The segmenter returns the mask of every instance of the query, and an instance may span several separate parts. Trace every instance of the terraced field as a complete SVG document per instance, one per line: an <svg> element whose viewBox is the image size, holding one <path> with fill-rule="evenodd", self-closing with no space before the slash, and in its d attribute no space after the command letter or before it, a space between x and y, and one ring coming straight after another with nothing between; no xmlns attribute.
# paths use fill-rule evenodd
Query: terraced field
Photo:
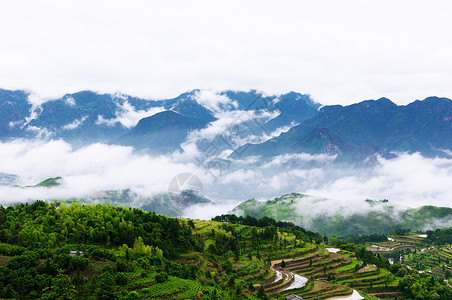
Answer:
<svg viewBox="0 0 452 300"><path fill-rule="evenodd" d="M346 251L341 251L337 253L332 253L322 247L316 251L307 254L303 256L292 259L273 261L271 269L276 273L274 279L264 283L264 288L268 294L273 295L285 296L294 293L306 299L325 299L342 296L345 297L350 295L356 290L380 297L391 298L396 298L402 296L397 290L398 281L393 279L393 277L387 270L379 269L374 266L368 266L360 268L359 262ZM304 285L294 289L287 289L292 283L297 274L308 279Z"/></svg>
<svg viewBox="0 0 452 300"><path fill-rule="evenodd" d="M425 239L425 235L419 234L409 234L411 235L399 236L390 236L391 241L369 244L367 249L389 256L395 256L394 261L399 261L398 257L400 256L403 263L407 265L411 268L417 270L421 273L425 272L430 273L436 277L440 277L446 279L446 272L448 271L452 273L452 246L448 244L439 246L433 246L428 244Z"/></svg>

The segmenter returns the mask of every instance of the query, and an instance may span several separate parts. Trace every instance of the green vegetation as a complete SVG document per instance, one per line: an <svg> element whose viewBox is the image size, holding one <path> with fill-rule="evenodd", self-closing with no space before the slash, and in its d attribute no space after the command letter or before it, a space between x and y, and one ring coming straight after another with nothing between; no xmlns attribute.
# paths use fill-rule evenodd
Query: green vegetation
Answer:
<svg viewBox="0 0 452 300"><path fill-rule="evenodd" d="M323 235L341 237L345 237L351 235L357 235L389 234L398 228L410 228L413 230L423 230L427 224L451 224L452 216L452 208L444 207L424 206L419 208L406 210L396 209L387 199L378 201L368 200L363 201L363 214L349 214L344 211L338 211L336 214L329 216L314 214L309 210L304 209L304 201L323 201L321 200L305 199L309 196L303 194L291 193L265 202L261 202L253 199L244 202L237 206L232 212L238 215L249 215L258 218L268 217L279 220L292 222L300 226L309 225L308 229L316 231ZM350 241L362 243L367 241L351 240Z"/></svg>
<svg viewBox="0 0 452 300"><path fill-rule="evenodd" d="M15 185L12 187L21 188L26 188L45 187L53 187L61 185L60 181L62 180L62 177L61 177L57 176L59 177L48 178L39 183L35 185L28 185L24 187L19 185Z"/></svg>
<svg viewBox="0 0 452 300"><path fill-rule="evenodd" d="M383 242L378 242L368 243L368 247L374 251L396 262L401 262L408 267L421 273L427 273L442 281L447 281L451 278L450 274L452 270L450 263L452 260L452 229L438 229L434 231L429 231L425 234L413 233L409 233L409 230L397 230L395 235L390 235L391 240Z"/></svg>
<svg viewBox="0 0 452 300"><path fill-rule="evenodd" d="M50 178L46 179L43 181L37 184L36 187L49 187L56 186L60 185L59 181L63 178L61 177L53 177L55 178Z"/></svg>
<svg viewBox="0 0 452 300"><path fill-rule="evenodd" d="M323 243L328 240L318 234L288 222L279 222L270 218L238 217L234 215L225 215L214 218L219 221L206 221L171 218L133 208L118 207L102 204L92 205L37 202L0 209L0 298L41 299L256 299L279 298L292 293L300 294L306 299L325 298L352 294L353 289L372 295L401 296L419 292L427 298L434 294L450 300L450 287L427 274L420 274L407 268L392 270L383 256L377 256L363 246L348 243L332 238L330 242L343 250L338 253L329 253ZM295 273L310 279L304 286L299 285L294 289L286 289L299 279ZM280 272L281 278L276 277L276 271Z"/></svg>

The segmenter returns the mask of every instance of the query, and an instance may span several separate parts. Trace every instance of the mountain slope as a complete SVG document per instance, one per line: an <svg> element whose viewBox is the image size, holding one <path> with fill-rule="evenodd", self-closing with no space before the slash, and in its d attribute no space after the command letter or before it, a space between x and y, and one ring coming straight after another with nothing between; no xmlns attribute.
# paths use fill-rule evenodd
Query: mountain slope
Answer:
<svg viewBox="0 0 452 300"><path fill-rule="evenodd" d="M28 101L28 96L29 94L23 91L12 91L0 89L0 139L4 139L10 137L21 136L21 127L25 125L26 119L30 116L32 105Z"/></svg>
<svg viewBox="0 0 452 300"><path fill-rule="evenodd" d="M398 209L386 201L376 201L368 200L362 204L362 213L350 213L347 211L338 211L333 214L323 213L315 207L327 199L317 199L303 194L293 193L270 200L264 202L253 199L248 200L242 203L232 210L232 213L239 215L249 215L256 218L269 217L282 221L289 221L304 227L318 232L324 235L341 237L352 234L388 234L399 228L408 228L412 230L426 230L435 228L452 226L452 208L444 207L424 206L419 208L405 209Z"/></svg>
<svg viewBox="0 0 452 300"><path fill-rule="evenodd" d="M72 94L68 94L59 99L43 103L41 107L41 113L27 124L26 129L38 128L44 130L53 137L62 138L67 141L78 146L96 142L105 142L126 132L127 128L118 122L113 124L103 124L98 122L99 118L107 119L113 119L118 108L118 104L112 99L111 95L94 93L89 91L83 91Z"/></svg>
<svg viewBox="0 0 452 300"><path fill-rule="evenodd" d="M206 121L191 118L184 116L172 111L165 111L140 120L135 128L113 142L113 143L128 146L132 146L138 149L149 149L150 152L156 154L162 154L174 151L178 149L181 150L180 145L185 139L190 131L203 128L207 125Z"/></svg>
<svg viewBox="0 0 452 300"><path fill-rule="evenodd" d="M339 105L323 107L316 116L291 129L290 131L261 144L246 145L236 151L245 155L260 155L266 157L290 153L305 152L313 154L325 153L330 154L338 154L339 158L344 158L354 160L358 158L366 158L370 155L375 154L391 157L389 152L394 151L420 152L425 156L445 155L441 149L452 149L452 99L431 97L421 101L417 101L405 106L397 106L388 99L370 100L344 107ZM313 134L317 134L318 138L312 138ZM242 150L246 147L246 151Z"/></svg>

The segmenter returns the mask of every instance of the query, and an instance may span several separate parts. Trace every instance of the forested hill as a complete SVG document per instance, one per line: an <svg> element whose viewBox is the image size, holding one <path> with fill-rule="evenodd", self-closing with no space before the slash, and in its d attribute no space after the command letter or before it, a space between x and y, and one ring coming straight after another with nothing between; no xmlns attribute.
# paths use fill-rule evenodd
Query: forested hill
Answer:
<svg viewBox="0 0 452 300"><path fill-rule="evenodd" d="M270 218L237 217L233 215L216 216L215 221L206 221L171 218L133 208L117 207L103 204L93 205L50 203L37 201L32 204L21 204L14 207L0 207L0 298L5 299L269 299L277 299L295 293L309 299L347 296L357 289L362 295L388 293L388 295L408 297L420 293L427 299L452 299L452 293L442 278L436 278L399 265L391 267L385 257L375 255L363 245L356 245L327 238L288 222L280 222ZM330 253L327 247L329 243L342 249L339 253ZM299 277L304 275L307 281L300 285Z"/></svg>
<svg viewBox="0 0 452 300"><path fill-rule="evenodd" d="M54 203L48 204L42 201L37 201L32 204L22 204L15 207L0 207L0 241L4 243L13 244L31 249L53 248L69 244L120 246L124 244L133 245L138 236L142 238L144 243L152 245L162 250L168 258L174 257L178 254L201 248L192 235L190 227L182 225L177 219L146 212L140 209L120 207L115 207L108 205L85 205L74 203L67 205L63 203L59 204Z"/></svg>

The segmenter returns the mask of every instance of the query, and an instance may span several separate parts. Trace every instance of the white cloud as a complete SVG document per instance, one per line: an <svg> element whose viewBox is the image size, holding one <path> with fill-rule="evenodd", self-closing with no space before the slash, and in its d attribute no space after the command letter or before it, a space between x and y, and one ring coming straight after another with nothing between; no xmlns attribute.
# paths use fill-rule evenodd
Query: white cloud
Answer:
<svg viewBox="0 0 452 300"><path fill-rule="evenodd" d="M72 149L70 145L60 140L47 142L41 141L16 141L9 143L0 143L0 160L5 163L0 166L1 172L19 175L19 185L33 185L48 177L62 176L64 180L64 186L51 189L18 190L12 194L10 188L0 187L0 200L5 201L24 201L44 198L53 199L84 196L97 191L129 188L136 189L148 196L167 191L170 180L176 175L183 172L200 173L199 177L205 179L202 171L193 164L172 162L169 158L163 156L155 157L133 153L133 149L129 147L114 146L99 144L95 144L79 149Z"/></svg>
<svg viewBox="0 0 452 300"><path fill-rule="evenodd" d="M73 122L62 127L63 130L72 130L77 128L89 117L85 116L80 119L75 119Z"/></svg>
<svg viewBox="0 0 452 300"><path fill-rule="evenodd" d="M181 0L171 1L81 1L73 2L51 0L45 1L9 1L3 4L0 28L5 28L0 41L0 80L4 88L27 88L47 97L55 97L65 93L88 89L110 93L119 91L145 98L169 98L195 88L218 90L246 90L253 88L275 94L293 90L311 94L315 100L323 104L350 103L360 100L386 96L401 104L432 95L452 96L452 41L449 30L452 26L452 20L448 14L452 7L451 1L442 0L426 3L420 0L384 1L259 1L229 1L221 3L203 0L194 2Z"/></svg>
<svg viewBox="0 0 452 300"><path fill-rule="evenodd" d="M290 161L301 161L305 162L309 161L328 162L333 162L336 157L336 155L332 156L325 154L314 155L306 153L296 153L292 154L286 154L274 157L272 160L267 163L263 164L263 168L268 168L276 166L281 166L281 165L289 162Z"/></svg>
<svg viewBox="0 0 452 300"><path fill-rule="evenodd" d="M76 101L73 97L70 97L66 98L66 103L71 106L75 106L76 105Z"/></svg>
<svg viewBox="0 0 452 300"><path fill-rule="evenodd" d="M399 158L388 160L381 159L374 167L353 169L343 166L332 165L330 156L321 155L295 154L276 157L269 163L261 165L256 160L236 161L215 180L210 174L191 157L176 154L167 156L152 156L134 151L129 147L95 144L76 150L62 140L42 141L30 141L18 140L11 142L0 142L0 173L18 175L17 184L24 185L33 185L49 177L62 176L64 180L62 186L50 189L14 189L0 185L0 198L2 204L39 199L60 199L90 195L98 191L129 188L143 196L150 196L167 191L171 179L179 173L189 172L199 177L204 187L204 195L208 198L223 204L217 207L209 206L209 219L212 214L225 213L237 203L251 198L262 199L272 199L281 195L296 192L310 195L315 198L303 198L299 208L312 214L330 215L340 212L345 214L365 213L369 207L364 199L389 199L390 204L400 207L417 207L427 204L452 207L450 196L452 192L452 160L441 158L429 159L417 154L401 154ZM197 206L185 212L183 216L202 217L202 207Z"/></svg>
<svg viewBox="0 0 452 300"><path fill-rule="evenodd" d="M102 115L98 115L98 117L95 123L98 125L102 125L103 124L109 126L114 126L117 122L118 124L119 120L115 118L116 119L105 119Z"/></svg>
<svg viewBox="0 0 452 300"><path fill-rule="evenodd" d="M215 113L221 112L223 107L236 108L238 107L238 103L232 100L225 95L222 95L218 92L211 90L199 90L195 95L195 100L200 104L206 107L210 110Z"/></svg>
<svg viewBox="0 0 452 300"><path fill-rule="evenodd" d="M190 132L186 140L181 146L186 151L197 155L200 153L207 152L208 149L198 149L196 143L201 140L212 141L215 137L222 136L223 140L220 142L216 142L212 145L217 148L224 155L214 155L225 158L231 151L231 147L236 148L247 143L253 142L254 143L262 142L272 137L265 133L263 137L258 134L252 126L256 127L263 126L269 120L274 118L279 115L279 112L259 111L261 112L251 111L234 110L228 111L221 111L217 110L216 116L217 120L213 121L205 128ZM236 127L242 124L242 128Z"/></svg>
<svg viewBox="0 0 452 300"><path fill-rule="evenodd" d="M122 104L118 104L119 109L116 113L116 118L112 119L105 119L103 116L99 115L96 124L105 124L109 126L112 126L118 122L124 126L128 128L132 128L137 124L140 119L148 117L165 110L163 107L153 107L147 110L140 110L136 111L132 105L126 101Z"/></svg>
<svg viewBox="0 0 452 300"><path fill-rule="evenodd" d="M54 133L45 128L43 128L35 126L28 126L26 127L26 131L27 131L35 133L35 138L37 138L38 139L51 137Z"/></svg>

